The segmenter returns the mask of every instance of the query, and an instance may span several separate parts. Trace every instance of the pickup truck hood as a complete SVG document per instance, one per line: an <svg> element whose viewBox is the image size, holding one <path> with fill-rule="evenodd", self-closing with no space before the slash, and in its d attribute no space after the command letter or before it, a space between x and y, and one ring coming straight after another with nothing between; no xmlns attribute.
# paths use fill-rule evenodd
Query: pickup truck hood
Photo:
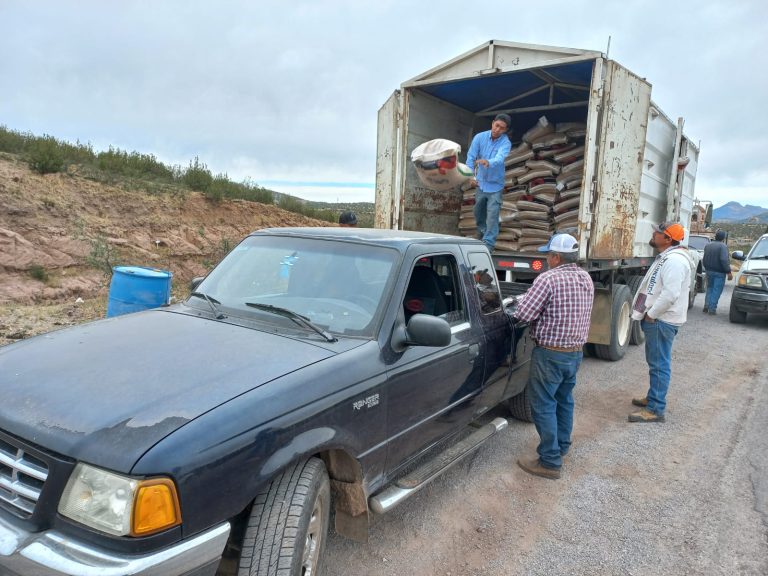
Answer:
<svg viewBox="0 0 768 576"><path fill-rule="evenodd" d="M749 271L750 272L763 273L768 272L768 259L750 259L743 262L743 263L740 269L741 272Z"/></svg>
<svg viewBox="0 0 768 576"><path fill-rule="evenodd" d="M62 455L117 471L128 472L139 457L159 440L194 418L247 391L336 353L314 344L311 337L303 340L191 315L156 310L117 317L50 333L0 348L0 429ZM339 349L348 349L352 342L338 342Z"/></svg>

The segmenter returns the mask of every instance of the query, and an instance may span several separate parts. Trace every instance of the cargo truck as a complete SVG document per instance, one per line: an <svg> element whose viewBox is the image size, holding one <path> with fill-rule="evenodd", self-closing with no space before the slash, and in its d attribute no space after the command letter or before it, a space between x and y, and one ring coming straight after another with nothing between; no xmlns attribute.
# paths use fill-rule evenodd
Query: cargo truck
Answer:
<svg viewBox="0 0 768 576"><path fill-rule="evenodd" d="M488 129L495 115L503 112L512 116L511 141L517 145L521 135L544 115L550 123L585 123L584 163L577 223L573 231L580 245L579 260L595 281L596 291L588 349L606 360L620 360L630 342L638 344L644 339L638 323L629 321L631 299L655 254L649 243L653 225L665 221L678 221L689 227L692 212L699 148L683 132L683 119L671 120L651 98L651 83L599 52L491 40L403 83L379 110L376 175L375 227L458 235L462 190L439 192L423 187L408 156L416 146L434 138L446 138L462 145L462 162L474 134ZM537 274L546 269L546 260L534 252L495 252L492 258L506 296L526 290ZM688 306L692 306L702 274L699 256L692 250L693 266Z"/></svg>

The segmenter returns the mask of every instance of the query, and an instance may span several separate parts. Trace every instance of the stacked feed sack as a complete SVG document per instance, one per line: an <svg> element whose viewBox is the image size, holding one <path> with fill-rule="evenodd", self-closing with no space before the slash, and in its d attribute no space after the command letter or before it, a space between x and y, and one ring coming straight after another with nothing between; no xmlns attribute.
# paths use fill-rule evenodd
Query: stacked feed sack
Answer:
<svg viewBox="0 0 768 576"><path fill-rule="evenodd" d="M467 183L461 186L462 198L459 220L459 231L462 236L476 238L477 234L476 221L474 215L475 196L477 189L472 183Z"/></svg>

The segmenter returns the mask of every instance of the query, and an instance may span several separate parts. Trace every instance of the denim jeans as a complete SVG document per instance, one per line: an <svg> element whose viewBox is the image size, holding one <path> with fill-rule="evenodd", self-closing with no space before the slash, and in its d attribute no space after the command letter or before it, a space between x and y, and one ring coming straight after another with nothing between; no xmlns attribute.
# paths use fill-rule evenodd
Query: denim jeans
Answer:
<svg viewBox="0 0 768 576"><path fill-rule="evenodd" d="M647 409L657 415L664 415L666 404L666 397L670 382L671 374L671 361L672 345L679 328L678 326L657 320L651 323L642 319L641 326L646 338L645 345L646 360L649 366L649 390L647 396L648 402Z"/></svg>
<svg viewBox="0 0 768 576"><path fill-rule="evenodd" d="M582 352L560 352L538 347L533 349L528 386L534 423L541 441L537 449L542 466L559 469L562 464L562 458L570 449L573 424L574 403L572 393L576 380L576 375L583 357Z"/></svg>
<svg viewBox="0 0 768 576"><path fill-rule="evenodd" d="M720 272L713 272L707 271L706 275L707 279L707 287L705 295L705 307L709 310L713 312L716 310L718 302L723 290L726 278L726 273Z"/></svg>
<svg viewBox="0 0 768 576"><path fill-rule="evenodd" d="M502 199L503 190L496 192L488 193L478 190L476 194L474 212L476 222L478 235L488 247L492 250L495 244L499 231L499 215Z"/></svg>

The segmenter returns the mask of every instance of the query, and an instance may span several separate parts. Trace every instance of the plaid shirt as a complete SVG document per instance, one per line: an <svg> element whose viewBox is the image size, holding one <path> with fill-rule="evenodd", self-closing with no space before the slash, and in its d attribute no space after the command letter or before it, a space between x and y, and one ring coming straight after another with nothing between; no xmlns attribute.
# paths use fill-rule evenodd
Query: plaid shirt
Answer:
<svg viewBox="0 0 768 576"><path fill-rule="evenodd" d="M594 286L590 275L575 264L563 264L540 274L534 281L532 286L520 299L514 315L520 320L531 322L532 337L538 346L564 348L576 348L584 345L587 339L593 302Z"/></svg>

